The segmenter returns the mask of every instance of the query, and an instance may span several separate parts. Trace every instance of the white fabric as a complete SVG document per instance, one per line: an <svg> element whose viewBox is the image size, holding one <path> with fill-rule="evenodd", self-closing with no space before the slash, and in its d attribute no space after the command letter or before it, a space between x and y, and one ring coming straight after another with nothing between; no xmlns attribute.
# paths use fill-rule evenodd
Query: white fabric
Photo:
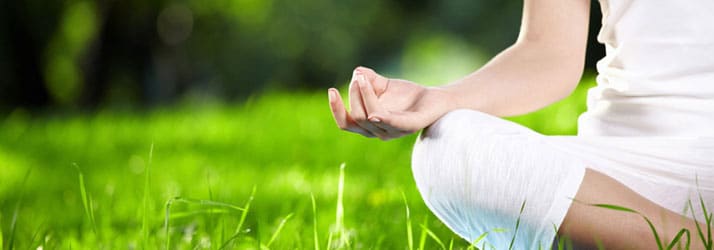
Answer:
<svg viewBox="0 0 714 250"><path fill-rule="evenodd" d="M553 240L583 177L586 163L567 154L552 145L547 138L517 124L478 112L467 110L458 110L449 113L423 132L416 144L412 156L412 170L418 188L426 204L439 219L457 234L472 243L486 232L486 237L475 245L480 247L484 244L500 249L508 249L515 232L515 227L521 205L526 202L512 249L532 249L547 248Z"/></svg>
<svg viewBox="0 0 714 250"><path fill-rule="evenodd" d="M579 118L579 135L632 136L714 136L714 0L691 0L683 1L661 0L600 0L604 21L597 40L606 46L606 55L597 65L599 73L597 80L598 85L588 92L588 111Z"/></svg>
<svg viewBox="0 0 714 250"><path fill-rule="evenodd" d="M470 242L489 232L476 246L484 245L507 250L515 233L514 249L530 249L549 248L581 183L586 167L605 173L656 203L673 211L692 217L692 212L683 213L688 200L693 201L696 218L702 220L703 216L699 204L699 194L704 198L707 208L714 209L714 138L622 137L590 136L543 136L515 123L472 110L457 110L447 114L423 132L415 145L412 157L412 169L417 186L426 204L438 218L457 234ZM518 216L521 220L517 233L515 227ZM521 205L525 201L523 214L519 215Z"/></svg>
<svg viewBox="0 0 714 250"><path fill-rule="evenodd" d="M580 185L585 167L597 170L621 182L650 200L668 209L702 220L703 216L698 202L701 195L710 211L714 209L714 0L600 0L603 12L603 27L597 39L606 46L606 56L598 64L598 85L588 92L588 110L579 117L579 136L543 136L513 123L475 111L460 110L449 113L423 132L415 145L412 160L412 168L417 185L427 205L446 225L463 238L473 241L490 231L481 243L500 249L509 249L522 202L527 201L512 249L536 249L549 247ZM683 211L689 199L694 203L695 213Z"/></svg>

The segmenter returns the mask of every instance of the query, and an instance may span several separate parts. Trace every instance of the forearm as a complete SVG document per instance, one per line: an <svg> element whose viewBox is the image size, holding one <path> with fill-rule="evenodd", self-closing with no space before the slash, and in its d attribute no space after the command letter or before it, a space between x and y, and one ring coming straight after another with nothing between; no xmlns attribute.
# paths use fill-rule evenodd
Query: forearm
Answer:
<svg viewBox="0 0 714 250"><path fill-rule="evenodd" d="M498 116L511 116L523 114L537 110L546 106L569 95L576 86L582 74L584 64L583 59L584 55L567 54L568 48L559 48L554 45L535 42L519 42L505 50L480 69L460 80L435 89L448 97L447 112L454 109L472 109Z"/></svg>

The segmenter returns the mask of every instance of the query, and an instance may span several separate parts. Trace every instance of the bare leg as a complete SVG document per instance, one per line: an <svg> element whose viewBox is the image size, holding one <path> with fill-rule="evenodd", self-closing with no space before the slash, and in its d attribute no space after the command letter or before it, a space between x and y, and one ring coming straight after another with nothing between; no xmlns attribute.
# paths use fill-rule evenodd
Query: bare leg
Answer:
<svg viewBox="0 0 714 250"><path fill-rule="evenodd" d="M613 178L593 170L587 169L584 179L575 197L578 202L574 202L568 211L558 233L560 235L573 240L578 249L596 249L597 244L601 244L606 249L657 249L657 245L653 234L647 223L640 215L591 206L586 204L610 204L630 208L640 212L651 220L655 226L662 240L667 243L683 228L688 229L691 235L691 249L705 249L696 232L695 221L668 210L646 199Z"/></svg>

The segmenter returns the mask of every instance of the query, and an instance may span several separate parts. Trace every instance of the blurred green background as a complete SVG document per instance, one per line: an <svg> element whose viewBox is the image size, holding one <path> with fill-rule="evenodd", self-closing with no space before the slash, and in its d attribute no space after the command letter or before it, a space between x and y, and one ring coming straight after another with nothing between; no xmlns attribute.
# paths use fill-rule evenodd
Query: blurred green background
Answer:
<svg viewBox="0 0 714 250"><path fill-rule="evenodd" d="M521 1L349 0L324 0L290 1L285 0L85 1L80 0L58 1L27 0L23 1L2 1L0 8L0 102L0 108L8 112L18 107L32 108L93 109L109 106L142 107L171 103L188 99L199 101L212 100L241 101L254 94L269 91L315 90L346 83L354 66L365 65L389 76L404 78L425 84L442 84L475 70L489 58L515 41L520 23ZM601 56L602 48L591 39L587 62L590 69ZM597 1L593 1L591 38L598 31L600 16Z"/></svg>
<svg viewBox="0 0 714 250"><path fill-rule="evenodd" d="M327 108L326 87L345 87L355 65L366 65L386 75L430 85L444 84L471 72L516 39L522 3L518 1L345 0L341 1L316 0L300 1L271 0L137 1L1 1L0 6L0 239L3 249L266 249L314 248L316 235L319 248L404 249L409 246L407 221L412 225L414 247L438 248L452 241L457 249L468 245L443 226L422 203L411 176L409 157L415 136L384 142L338 131ZM574 95L542 111L510 119L547 134L575 134L577 115L584 110L585 89L593 84L592 67L604 52L593 40L599 26L599 7L593 2L587 60L588 73ZM343 202L338 202L339 164L346 163ZM338 204L344 205L344 221L339 221ZM182 197L169 208L165 207L173 197Z"/></svg>

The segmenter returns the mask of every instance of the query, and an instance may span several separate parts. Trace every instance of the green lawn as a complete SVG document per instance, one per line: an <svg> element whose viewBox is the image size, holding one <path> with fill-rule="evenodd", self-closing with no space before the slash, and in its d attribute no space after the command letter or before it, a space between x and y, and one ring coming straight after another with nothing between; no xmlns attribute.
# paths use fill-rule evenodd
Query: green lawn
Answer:
<svg viewBox="0 0 714 250"><path fill-rule="evenodd" d="M332 246L371 249L404 249L409 247L407 224L403 192L409 208L415 249L424 238L427 249L439 248L436 238L448 245L452 239L455 247L462 248L468 245L443 226L423 204L413 182L410 167L410 155L415 136L385 142L339 131L333 123L327 104L326 93L273 93L255 97L244 103L235 105L221 104L179 105L140 112L111 109L89 114L29 114L17 110L0 121L0 244L6 249L71 249L163 249L167 243L167 201L174 199L168 215L168 243L172 249L268 248L283 249L314 249L316 229L320 249L326 249L330 237ZM552 107L515 120L547 134L574 134L576 116L584 110L585 87L580 87L573 96ZM337 218L340 163L345 163L344 175L343 222ZM311 195L316 203L314 216ZM427 235L424 226L436 237ZM81 170L84 186L79 183Z"/></svg>

